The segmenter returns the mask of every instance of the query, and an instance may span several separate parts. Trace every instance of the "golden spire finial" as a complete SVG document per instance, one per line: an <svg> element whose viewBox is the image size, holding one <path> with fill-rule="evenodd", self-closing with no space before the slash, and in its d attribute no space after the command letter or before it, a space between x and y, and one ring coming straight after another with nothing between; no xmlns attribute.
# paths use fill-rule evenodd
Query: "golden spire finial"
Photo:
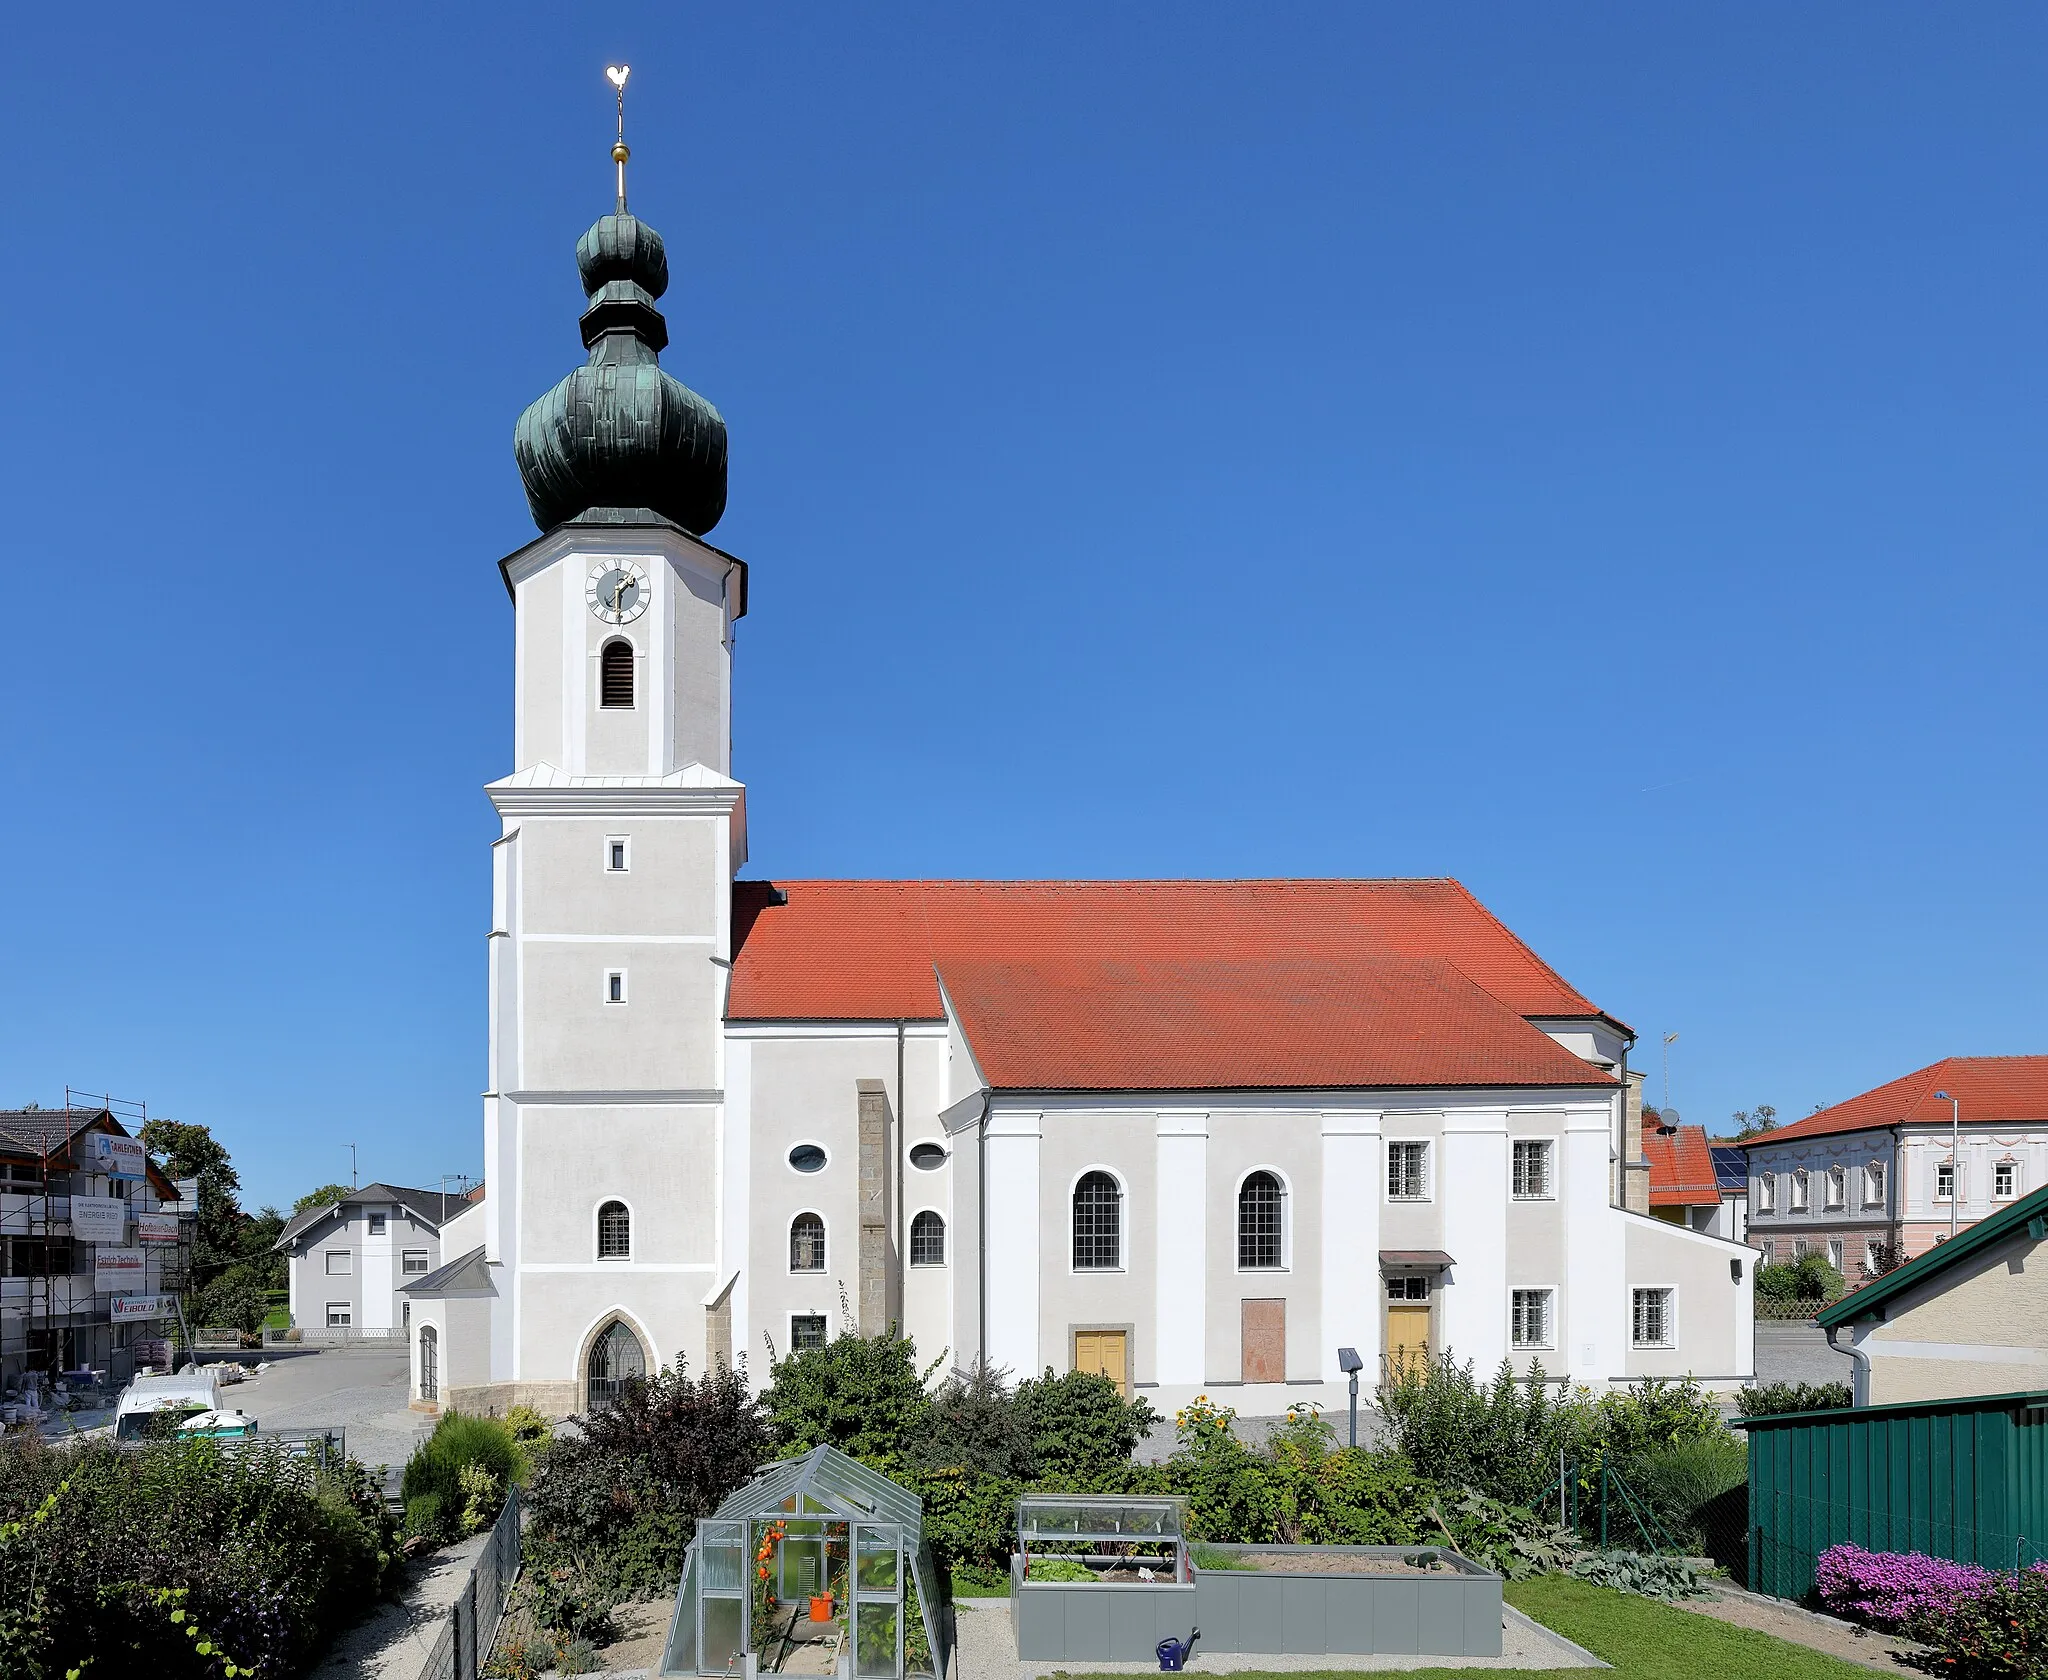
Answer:
<svg viewBox="0 0 2048 1680"><path fill-rule="evenodd" d="M623 97L631 66L621 64L606 66L606 76L617 92L618 124L617 137L612 153L617 169L617 214L627 214L626 167L630 154L624 138Z"/></svg>

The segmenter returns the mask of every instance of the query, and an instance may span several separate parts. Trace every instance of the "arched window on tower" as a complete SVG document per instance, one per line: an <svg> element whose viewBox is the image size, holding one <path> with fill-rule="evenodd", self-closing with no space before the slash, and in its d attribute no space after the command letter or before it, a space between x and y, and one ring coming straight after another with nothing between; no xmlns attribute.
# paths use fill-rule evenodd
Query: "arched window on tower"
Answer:
<svg viewBox="0 0 2048 1680"><path fill-rule="evenodd" d="M910 1263L914 1266L943 1266L945 1262L945 1226L943 1218L936 1211L926 1210L918 1213L913 1219L910 1231Z"/></svg>
<svg viewBox="0 0 2048 1680"><path fill-rule="evenodd" d="M631 1241L631 1215L624 1203L612 1199L601 1205L598 1214L598 1232L597 1255L599 1259L630 1259Z"/></svg>
<svg viewBox="0 0 2048 1680"><path fill-rule="evenodd" d="M805 1212L795 1217L790 1228L790 1268L792 1272L821 1272L825 1270L825 1227L822 1218L815 1213Z"/></svg>
<svg viewBox="0 0 2048 1680"><path fill-rule="evenodd" d="M634 651L630 642L622 639L607 642L600 653L600 705L605 708L632 708L634 704Z"/></svg>
<svg viewBox="0 0 2048 1680"><path fill-rule="evenodd" d="M1284 1190L1275 1174L1261 1169L1246 1176L1238 1194L1238 1266L1242 1269L1279 1269L1283 1264Z"/></svg>
<svg viewBox="0 0 2048 1680"><path fill-rule="evenodd" d="M596 1339L592 1346L587 1366L588 1405L594 1410L616 1399L629 1380L646 1377L645 1353L636 1335L622 1322L614 1320Z"/></svg>
<svg viewBox="0 0 2048 1680"><path fill-rule="evenodd" d="M1105 1171L1097 1170L1084 1174L1074 1188L1072 1210L1072 1265L1075 1270L1115 1270L1121 1266L1121 1190L1114 1177Z"/></svg>

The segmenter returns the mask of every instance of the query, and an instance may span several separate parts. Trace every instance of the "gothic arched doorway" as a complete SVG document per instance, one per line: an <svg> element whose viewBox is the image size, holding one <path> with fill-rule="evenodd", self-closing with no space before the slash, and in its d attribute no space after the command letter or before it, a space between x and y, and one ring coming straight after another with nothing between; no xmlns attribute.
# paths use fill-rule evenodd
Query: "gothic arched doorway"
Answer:
<svg viewBox="0 0 2048 1680"><path fill-rule="evenodd" d="M422 1325L418 1333L419 1371L419 1394L422 1401L433 1402L438 1401L438 1337L436 1328L431 1325Z"/></svg>
<svg viewBox="0 0 2048 1680"><path fill-rule="evenodd" d="M613 1320L593 1341L587 1364L587 1407L595 1410L611 1402L621 1391L627 1380L646 1376L645 1356L639 1339L623 1321Z"/></svg>

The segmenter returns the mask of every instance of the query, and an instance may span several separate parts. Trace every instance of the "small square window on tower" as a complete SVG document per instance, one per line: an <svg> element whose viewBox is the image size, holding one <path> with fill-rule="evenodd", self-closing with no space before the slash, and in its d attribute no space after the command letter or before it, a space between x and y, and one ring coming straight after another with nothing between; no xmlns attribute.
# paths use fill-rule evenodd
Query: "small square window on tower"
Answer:
<svg viewBox="0 0 2048 1680"><path fill-rule="evenodd" d="M621 835L606 836L604 843L605 871L609 873L624 873L630 870L630 850L628 837Z"/></svg>
<svg viewBox="0 0 2048 1680"><path fill-rule="evenodd" d="M626 971L622 969L605 970L604 980L603 1001L609 1005L624 1005L627 1001L627 982Z"/></svg>

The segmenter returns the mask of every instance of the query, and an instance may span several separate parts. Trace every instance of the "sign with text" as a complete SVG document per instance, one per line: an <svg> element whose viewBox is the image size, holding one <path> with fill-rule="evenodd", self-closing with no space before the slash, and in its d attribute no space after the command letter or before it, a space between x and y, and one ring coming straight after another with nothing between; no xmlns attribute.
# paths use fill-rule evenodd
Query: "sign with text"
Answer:
<svg viewBox="0 0 2048 1680"><path fill-rule="evenodd" d="M177 1214L165 1212L137 1212L135 1216L139 1239L145 1243L176 1243L179 1239L179 1220Z"/></svg>
<svg viewBox="0 0 2048 1680"><path fill-rule="evenodd" d="M70 1215L73 1236L76 1240L97 1243L119 1244L123 1240L128 1210L127 1201L114 1197L100 1197L74 1194L70 1201Z"/></svg>
<svg viewBox="0 0 2048 1680"><path fill-rule="evenodd" d="M101 1132L86 1134L78 1141L83 1147L82 1167L88 1172L117 1177L140 1178L146 1175L146 1155L140 1139Z"/></svg>
<svg viewBox="0 0 2048 1680"><path fill-rule="evenodd" d="M110 1307L110 1322L118 1322L155 1319L171 1312L171 1297L159 1295L119 1295L114 1298Z"/></svg>
<svg viewBox="0 0 2048 1680"><path fill-rule="evenodd" d="M127 1292L138 1290L145 1280L145 1258L141 1249L120 1249L98 1248L94 1258L94 1293Z"/></svg>

